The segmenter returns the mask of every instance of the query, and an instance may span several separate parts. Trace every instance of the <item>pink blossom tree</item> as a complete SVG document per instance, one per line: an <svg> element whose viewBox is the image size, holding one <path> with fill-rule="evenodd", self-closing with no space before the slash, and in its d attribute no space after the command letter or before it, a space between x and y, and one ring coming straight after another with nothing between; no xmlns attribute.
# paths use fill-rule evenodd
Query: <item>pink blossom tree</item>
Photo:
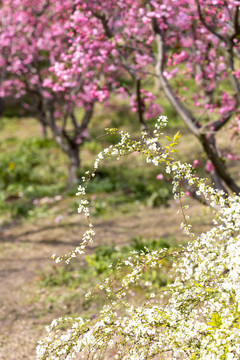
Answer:
<svg viewBox="0 0 240 360"><path fill-rule="evenodd" d="M132 1L93 1L81 1L75 0L75 9L66 26L68 30L69 42L71 45L68 49L67 53L63 54L60 62L56 63L54 68L57 80L61 84L66 83L70 84L83 74L84 76L95 80L96 90L100 87L107 89L111 92L128 95L133 112L137 113L139 121L143 129L147 129L147 125L145 120L158 116L162 111L161 107L155 102L156 98L151 91L144 89L142 84L147 77L148 71L143 69L153 62L153 55L150 50L154 38L149 27L142 27L142 20L140 16L138 19L139 4ZM101 71L101 75L99 79L95 79L94 74L97 68ZM149 39L145 41L148 35Z"/></svg>
<svg viewBox="0 0 240 360"><path fill-rule="evenodd" d="M72 78L81 73L88 60L80 61L81 49L87 46L91 48L91 54L90 65L100 67L103 63L103 82L114 74L112 90L122 84L126 84L129 77L135 82L135 95L131 93L131 101L132 109L138 113L139 120L143 128L147 128L145 120L151 116L156 116L161 110L155 102L155 96L142 86L152 77L157 78L162 89L173 107L200 142L212 166L210 171L215 186L227 192L227 188L239 193L240 189L229 172L226 165L222 160L223 154L216 144L216 133L231 121L236 121L236 131L239 125L239 105L240 99L239 70L236 65L239 60L239 43L240 35L239 12L240 1L232 0L227 2L222 0L182 0L116 1L112 0L98 1L85 1L75 0L76 8L68 24L69 34L72 46L68 49L68 53L64 58L65 63L58 76L63 79L67 76L69 82ZM191 99L186 100L183 93L182 80L183 76L194 82L195 89ZM129 87L122 86L122 91L129 92Z"/></svg>
<svg viewBox="0 0 240 360"><path fill-rule="evenodd" d="M69 158L69 184L77 181L76 172L80 165L79 150L88 135L87 128L92 117L94 104L98 101L103 101L108 95L108 91L104 86L97 89L97 83L101 69L97 69L89 78L86 74L91 65L87 65L86 72L78 76L71 83L67 80L60 83L52 71L53 66L57 73L58 63L70 47L70 41L67 35L66 28L69 19L75 8L74 2L67 0L39 0L35 1L25 0L4 0L0 6L0 37L1 47L0 62L1 68L0 73L1 79L0 98L11 97L19 98L24 108L37 117L43 130L49 129L56 142ZM80 106L83 110L81 116L76 111Z"/></svg>
<svg viewBox="0 0 240 360"><path fill-rule="evenodd" d="M238 132L239 125L240 75L237 65L239 58L239 39L240 35L239 14L240 1L234 0L150 0L146 1L120 0L67 0L30 2L29 0L4 0L1 10L2 25L1 36L3 47L1 59L3 81L0 96L15 92L19 97L31 93L31 100L29 106L34 107L40 122L51 129L55 139L72 160L73 170L80 164L76 154L86 132L86 124L90 122L95 101L106 101L110 93L129 95L132 110L137 113L139 121L143 129L148 130L146 119L159 115L162 111L154 94L146 86L152 78L157 79L163 91L175 110L200 142L212 166L210 171L215 186L226 191L230 189L239 194L239 188L222 159L223 154L217 145L216 135L229 121L234 121L234 131ZM183 76L194 83L194 92L191 99L184 97ZM76 118L75 110L77 106L86 110L80 125Z"/></svg>
<svg viewBox="0 0 240 360"><path fill-rule="evenodd" d="M93 110L95 102L103 102L107 100L110 92L129 95L132 108L139 116L139 120L143 128L147 128L144 118L144 114L149 118L161 114L161 108L154 102L155 98L152 93L141 88L141 78L138 73L138 69L142 60L148 63L148 54L144 60L145 45L141 49L142 56L137 66L133 67L124 60L124 52L122 52L119 61L115 42L107 32L108 26L92 1L93 14L84 2L69 0L42 0L38 1L22 0L4 0L0 9L1 20L0 27L0 38L2 49L0 56L1 68L0 72L2 81L0 91L0 98L11 97L19 98L26 110L35 115L40 123L43 130L50 129L54 139L69 158L69 183L77 182L76 172L80 165L79 150L88 136L87 129L93 114ZM83 109L83 115L79 120L79 108ZM133 78L136 90L129 79L129 75ZM106 9L111 10L111 4L106 2ZM118 17L118 8L114 16Z"/></svg>

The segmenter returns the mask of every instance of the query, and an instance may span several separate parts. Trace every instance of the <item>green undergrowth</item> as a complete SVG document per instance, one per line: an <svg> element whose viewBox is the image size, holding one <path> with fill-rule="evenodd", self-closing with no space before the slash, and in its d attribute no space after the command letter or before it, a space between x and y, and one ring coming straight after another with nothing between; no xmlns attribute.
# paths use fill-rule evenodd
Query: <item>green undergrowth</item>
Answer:
<svg viewBox="0 0 240 360"><path fill-rule="evenodd" d="M129 167L124 163L118 167L112 166L101 167L89 184L88 191L90 201L92 208L92 214L95 216L107 214L108 212L118 208L123 212L127 212L131 205L135 205L139 206L141 204L151 207L155 207L163 205L167 205L171 197L171 183L166 177L160 181L156 179L156 177L160 170L151 169L142 163L142 167Z"/></svg>
<svg viewBox="0 0 240 360"><path fill-rule="evenodd" d="M8 138L0 142L0 213L10 213L12 217L17 217L36 216L47 211L47 207L44 203L42 207L36 207L37 202L36 199L47 197L53 197L60 193L64 188L64 184L66 177L61 167L56 166L55 144L52 140L35 138L21 140L14 138Z"/></svg>
<svg viewBox="0 0 240 360"><path fill-rule="evenodd" d="M42 279L39 284L41 286L48 287L63 286L67 286L71 288L78 288L82 283L87 282L94 277L101 277L105 278L117 265L119 261L123 260L129 255L131 251L146 252L146 248L151 251L162 248L166 248L168 249L176 247L176 242L173 238L167 239L160 238L158 239L146 239L139 236L133 238L129 245L126 245L121 247L114 245L116 244L98 246L93 253L85 256L85 262L81 266L75 264L66 266L55 266L51 272L47 274L42 274ZM162 275L160 270L158 276L150 276L150 279L157 285L165 285L167 281L166 274ZM110 269L110 264L113 267Z"/></svg>
<svg viewBox="0 0 240 360"><path fill-rule="evenodd" d="M72 210L77 213L78 200L76 196L77 184L70 189L66 189L66 174L64 160L64 156L57 147L53 140L34 137L20 140L15 137L9 137L0 141L0 213L11 218L35 218L48 216L52 208L58 206L56 199L65 198L72 198ZM142 160L140 168L136 158L129 160L123 161L118 168L113 161L99 168L95 178L89 183L88 191L93 216L106 215L114 209L125 214L137 205L141 204L153 207L163 205L167 205L171 195L170 179L165 178L161 181L155 179L160 170L149 167ZM92 162L101 145L93 139L90 143L86 143L87 159ZM89 169L86 164L79 171L79 184L83 173ZM70 212L66 207L65 212Z"/></svg>
<svg viewBox="0 0 240 360"><path fill-rule="evenodd" d="M69 309L69 311L74 313L76 307L86 315L90 310L90 312L97 307L102 305L102 297L97 292L92 300L86 300L83 295L89 291L94 290L95 286L105 279L108 276L115 276L117 264L128 257L132 250L139 253L163 248L172 249L176 248L177 244L175 238L144 238L139 236L132 239L129 245L121 246L116 246L115 244L98 246L92 253L85 256L84 260L71 262L69 265L59 264L55 266L50 270L46 269L39 274L40 278L38 285L40 288L45 290L45 294L44 301L48 304L60 304L62 301ZM143 300L149 296L149 288L154 289L156 292L164 288L171 280L170 272L171 266L171 257L165 260L161 260L161 268L157 267L147 271L137 284L130 288L129 293L129 297L134 296L133 301L137 301L139 297Z"/></svg>

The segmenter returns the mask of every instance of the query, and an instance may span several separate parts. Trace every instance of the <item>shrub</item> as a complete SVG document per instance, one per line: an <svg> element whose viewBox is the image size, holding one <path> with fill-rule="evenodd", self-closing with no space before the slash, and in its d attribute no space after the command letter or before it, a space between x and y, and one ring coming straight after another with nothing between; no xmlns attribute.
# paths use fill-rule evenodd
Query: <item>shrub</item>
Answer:
<svg viewBox="0 0 240 360"><path fill-rule="evenodd" d="M207 185L206 181L195 176L192 166L175 161L172 157L173 147L179 135L178 133L166 148L160 148L160 132L166 121L166 117L160 117L154 132L155 138L149 138L146 133L142 133L142 142L133 141L128 133L121 132L121 140L119 144L111 146L99 155L94 165L94 171L86 174L85 184L79 187L78 195L85 196L88 181L94 176L99 163L103 158L115 156L118 158L134 151L141 153L147 160L155 165L165 164L167 173L173 174L173 196L182 203L182 197L186 194L183 190L183 181L187 181L189 185L198 187L197 194L205 198L216 214L213 226L210 230L197 236L192 232L186 211L186 206L180 205L183 216L182 227L191 240L185 248L181 247L174 250L165 248L151 249L144 248L139 251L132 251L126 259L117 263L111 274L96 288L101 290L106 300L106 304L95 319L89 319L65 317L53 321L47 329L48 335L37 345L37 359L74 359L78 354L87 359L104 359L107 352L116 359L147 359L166 354L174 359L237 359L240 355L240 291L239 283L240 267L240 237L239 233L240 219L240 199L238 195L229 196ZM164 261L171 257L175 274L173 283L168 285L166 290L151 293L148 300L139 307L127 300L127 292L139 282L143 274L156 267L161 268ZM87 244L91 243L94 235L93 226L89 221L89 229L85 232L81 244L69 254L62 257L52 256L56 262L64 260L68 263L73 257L83 253ZM79 209L89 219L88 201L81 199ZM69 325L68 331L60 331L62 324ZM86 293L86 298L91 298L95 292Z"/></svg>

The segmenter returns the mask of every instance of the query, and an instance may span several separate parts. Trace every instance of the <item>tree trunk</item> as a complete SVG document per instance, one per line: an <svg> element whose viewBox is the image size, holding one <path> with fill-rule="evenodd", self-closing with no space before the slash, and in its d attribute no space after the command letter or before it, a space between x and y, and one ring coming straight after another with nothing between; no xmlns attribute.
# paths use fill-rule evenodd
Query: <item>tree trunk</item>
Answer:
<svg viewBox="0 0 240 360"><path fill-rule="evenodd" d="M213 163L216 173L218 176L228 187L230 189L236 194L240 194L240 189L239 187L228 173L225 168L224 164L219 157L215 144L215 139L213 138L207 138L206 135L202 134L203 135L200 135L199 139L207 155L209 160Z"/></svg>
<svg viewBox="0 0 240 360"><path fill-rule="evenodd" d="M69 161L68 174L68 185L73 185L77 183L78 181L77 172L80 167L79 147L77 146L73 148L68 152Z"/></svg>
<svg viewBox="0 0 240 360"><path fill-rule="evenodd" d="M0 116L2 116L4 112L4 102L2 98L0 98Z"/></svg>

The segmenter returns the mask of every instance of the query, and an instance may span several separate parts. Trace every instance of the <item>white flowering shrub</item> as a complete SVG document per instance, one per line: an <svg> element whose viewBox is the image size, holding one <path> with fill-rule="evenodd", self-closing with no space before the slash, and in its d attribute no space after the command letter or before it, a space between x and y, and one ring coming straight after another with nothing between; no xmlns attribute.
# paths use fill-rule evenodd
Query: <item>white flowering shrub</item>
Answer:
<svg viewBox="0 0 240 360"><path fill-rule="evenodd" d="M156 166L164 163L167 172L172 174L174 197L181 200L184 195L183 182L196 186L198 194L206 199L214 209L215 217L212 229L198 236L194 236L185 211L186 207L182 206L183 222L181 226L189 237L188 245L174 250L161 249L139 253L132 252L126 260L119 263L116 271L97 287L106 299L106 304L95 319L89 319L64 317L53 321L47 329L47 336L37 344L37 359L116 359L138 360L167 358L172 359L203 359L208 360L221 359L231 360L240 358L240 239L239 231L240 219L240 197L236 195L229 197L207 185L207 181L197 177L191 165L176 161L172 158L173 148L179 136L177 133L173 140L169 139L169 146L161 148L161 131L167 121L166 117L160 117L156 124L153 138L143 131L141 141L133 141L127 132L120 132L121 140L117 145L111 146L99 154L94 165L93 173L88 172L83 180L84 185L80 186L77 195L81 196L79 211L84 213L89 222L89 227L83 237L81 244L69 254L61 257L53 255L56 262L63 261L68 262L78 254L83 254L87 245L93 241L94 231L89 216L88 201L84 199L88 182L95 174L101 160L110 157L118 158L137 151ZM137 283L145 271L158 265L160 271L163 260L169 256L173 259L174 281L163 291L152 293L146 303L136 307L128 300L127 293L132 285ZM109 129L107 133L117 133L117 129ZM94 296L96 290L86 295L88 297Z"/></svg>

